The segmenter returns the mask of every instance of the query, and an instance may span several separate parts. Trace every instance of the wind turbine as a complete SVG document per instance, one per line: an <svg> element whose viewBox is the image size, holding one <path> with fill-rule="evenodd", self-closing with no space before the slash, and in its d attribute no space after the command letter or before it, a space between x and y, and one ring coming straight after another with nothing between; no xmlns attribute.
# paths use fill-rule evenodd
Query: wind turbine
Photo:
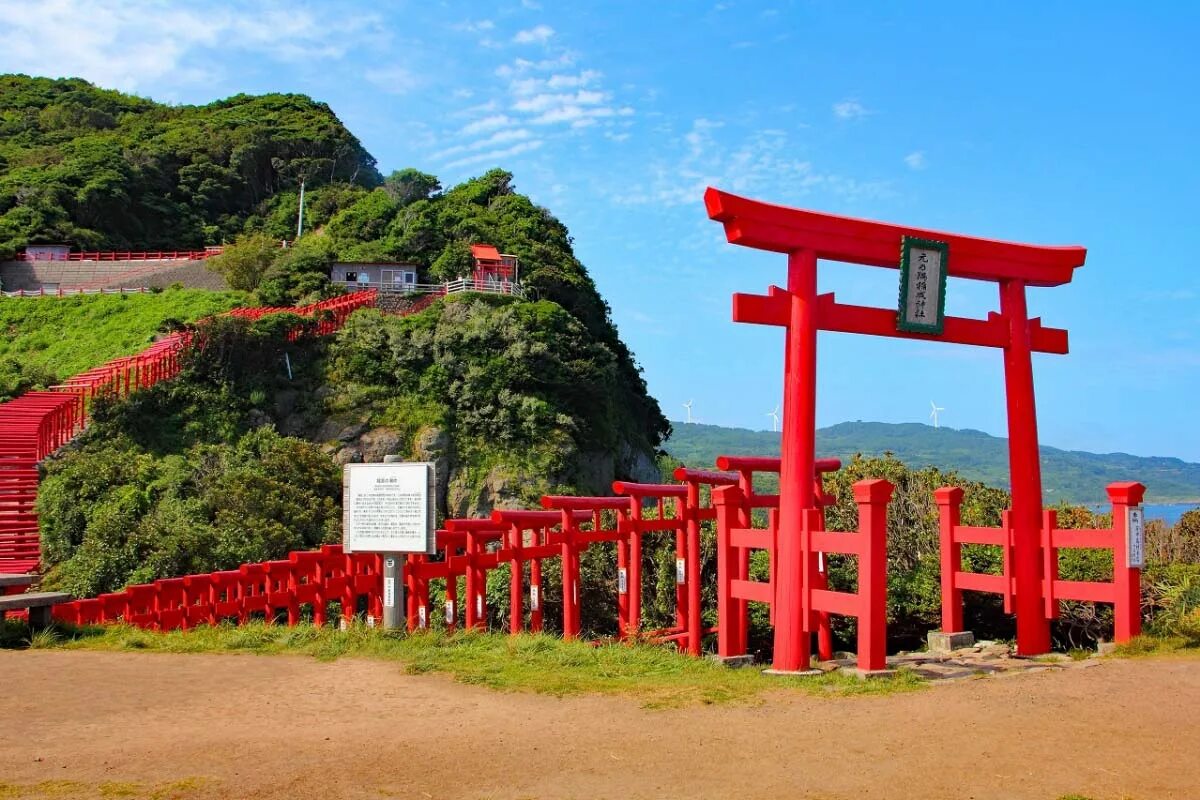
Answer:
<svg viewBox="0 0 1200 800"><path fill-rule="evenodd" d="M690 400L682 405L686 410L686 423L688 424L692 423L692 405L694 402L694 400Z"/></svg>
<svg viewBox="0 0 1200 800"><path fill-rule="evenodd" d="M773 421L773 432L779 432L779 413L780 407L777 405L773 412L767 412L766 416L772 417Z"/></svg>
<svg viewBox="0 0 1200 800"><path fill-rule="evenodd" d="M937 406L931 399L931 412L930 417L932 418L935 429L939 428L939 422L938 413L946 409Z"/></svg>

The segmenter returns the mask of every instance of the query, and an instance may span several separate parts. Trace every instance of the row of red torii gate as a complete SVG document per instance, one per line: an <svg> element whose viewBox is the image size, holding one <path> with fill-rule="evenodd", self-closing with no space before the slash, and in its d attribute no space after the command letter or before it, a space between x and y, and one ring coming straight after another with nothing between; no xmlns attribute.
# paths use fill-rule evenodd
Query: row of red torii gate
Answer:
<svg viewBox="0 0 1200 800"><path fill-rule="evenodd" d="M1087 255L1082 247L1046 247L989 240L777 206L709 189L704 201L732 243L787 254L786 288L771 286L765 295L734 294L733 321L784 327L784 417L780 458L721 457L716 471L680 468L676 484L614 483L615 497L546 496L539 510L497 510L485 519L449 519L437 533L435 555L409 555L403 567L409 628L428 628L444 612L444 624L484 627L487 619L487 572L509 564L510 629L543 628L543 560L560 558L563 636L581 635L580 554L591 546L614 544L617 556L616 595L620 637L672 642L696 656L713 633L719 657L747 658L748 603L767 603L773 628L773 669L785 673L808 670L813 652L827 659L833 650L829 615L855 616L859 669L873 672L886 667L887 581L887 506L894 488L884 480L859 481L853 488L859 519L857 532L827 531L823 510L832 500L822 487L822 475L841 465L815 457L817 331L823 330L991 347L1002 351L1008 414L1012 506L997 529L960 525L961 489L948 487L935 492L940 514L943 634L962 633L962 591L982 591L1002 595L1006 611L1016 615L1018 653L1031 656L1050 650L1050 627L1061 599L1113 603L1116 641L1126 641L1140 631L1141 483L1115 483L1107 487L1114 511L1110 529L1059 530L1053 511L1043 509L1031 353L1067 353L1067 331L1045 327L1026 313L1025 287L1065 285ZM311 604L315 620L324 623L326 603L337 600L347 618L365 603L369 614L382 615L382 556L326 547L320 551L218 573L170 579L58 607L55 616L74 622L127 621L151 627L186 626L284 609L291 624L300 619L300 605ZM816 294L818 259L901 269L900 310L840 304L832 294ZM676 538L676 622L663 630L645 631L641 626L642 539L664 535ZM993 281L999 288L999 310L980 320L944 315L945 277ZM1105 548L1112 552L1113 580L1103 582L1065 581L1058 577L1058 551L1067 548ZM701 597L701 526L710 520L716 527L716 625L705 625ZM963 544L998 546L1003 556L1001 574L965 573L960 555ZM825 555L842 554L857 560L856 590L830 588ZM755 473L778 472L779 494L768 496L754 492ZM769 563L767 580L751 580L750 553L765 550ZM431 585L441 581L445 609L431 608Z"/></svg>

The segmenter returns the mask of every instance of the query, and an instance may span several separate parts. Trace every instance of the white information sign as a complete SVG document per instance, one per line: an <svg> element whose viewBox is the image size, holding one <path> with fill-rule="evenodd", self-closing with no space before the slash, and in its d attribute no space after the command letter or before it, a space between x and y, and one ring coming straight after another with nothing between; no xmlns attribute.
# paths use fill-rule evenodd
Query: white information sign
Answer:
<svg viewBox="0 0 1200 800"><path fill-rule="evenodd" d="M539 587L536 585L530 585L530 596L531 610L535 611L539 610Z"/></svg>
<svg viewBox="0 0 1200 800"><path fill-rule="evenodd" d="M343 475L343 544L347 552L405 553L433 553L435 544L435 513L436 481L433 464L421 462L393 463L346 464Z"/></svg>
<svg viewBox="0 0 1200 800"><path fill-rule="evenodd" d="M676 580L677 584L684 584L686 581L686 563L685 559L676 559Z"/></svg>
<svg viewBox="0 0 1200 800"><path fill-rule="evenodd" d="M620 568L618 574L618 588L619 594L626 594L628 587L627 580L628 580L626 568Z"/></svg>
<svg viewBox="0 0 1200 800"><path fill-rule="evenodd" d="M384 580L384 592L383 603L385 607L394 607L396 604L396 596L395 589L396 581L394 577L386 577Z"/></svg>
<svg viewBox="0 0 1200 800"><path fill-rule="evenodd" d="M453 600L445 600L445 621L448 626L455 622L456 613L455 608L455 604Z"/></svg>
<svg viewBox="0 0 1200 800"><path fill-rule="evenodd" d="M427 609L425 605L420 605L418 608L418 624L421 629L424 629L428 627L427 613Z"/></svg>
<svg viewBox="0 0 1200 800"><path fill-rule="evenodd" d="M1128 568L1142 568L1144 564L1144 510L1142 505L1130 506L1127 510L1126 523Z"/></svg>

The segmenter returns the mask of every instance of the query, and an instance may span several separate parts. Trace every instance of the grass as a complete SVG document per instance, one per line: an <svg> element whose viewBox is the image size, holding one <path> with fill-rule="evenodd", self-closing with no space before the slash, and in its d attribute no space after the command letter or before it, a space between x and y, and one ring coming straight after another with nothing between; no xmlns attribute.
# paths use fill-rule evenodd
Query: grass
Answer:
<svg viewBox="0 0 1200 800"><path fill-rule="evenodd" d="M192 289L167 289L160 293L117 295L90 295L62 298L10 298L0 296L0 373L15 373L10 375L0 374L0 395L5 384L17 385L16 371L61 380L116 357L134 354L147 347L165 320L189 322L227 310L244 301L243 294Z"/></svg>
<svg viewBox="0 0 1200 800"><path fill-rule="evenodd" d="M632 696L648 708L753 701L770 691L793 691L820 696L887 694L918 689L924 681L904 669L893 677L867 680L839 671L808 677L770 677L755 669L731 669L705 659L696 659L660 646L640 644L569 642L550 635L461 632L450 634L435 631L411 635L355 625L345 631L302 624L292 628L253 623L238 627L227 625L161 633L124 626L86 628L40 636L35 646L90 650L183 653L243 653L304 655L323 660L352 657L392 660L402 663L409 674L446 674L463 683L482 686L499 691L521 691L558 696L597 694Z"/></svg>
<svg viewBox="0 0 1200 800"><path fill-rule="evenodd" d="M1114 651L1115 655L1126 657L1140 657L1181 653L1188 652L1195 653L1200 652L1200 647L1196 641L1182 636L1167 636L1141 635L1125 643L1117 645Z"/></svg>

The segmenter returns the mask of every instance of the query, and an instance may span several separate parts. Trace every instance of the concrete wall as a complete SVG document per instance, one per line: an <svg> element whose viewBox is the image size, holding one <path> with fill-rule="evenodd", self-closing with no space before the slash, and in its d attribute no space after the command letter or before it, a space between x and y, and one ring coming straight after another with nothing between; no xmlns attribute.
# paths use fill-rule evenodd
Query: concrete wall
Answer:
<svg viewBox="0 0 1200 800"><path fill-rule="evenodd" d="M178 282L186 287L218 290L227 288L223 276L208 270L204 261L167 261L123 261L101 262L75 261L13 261L0 263L0 283L4 291L36 291L44 286L60 288L64 290L82 286L95 289L166 287Z"/></svg>

